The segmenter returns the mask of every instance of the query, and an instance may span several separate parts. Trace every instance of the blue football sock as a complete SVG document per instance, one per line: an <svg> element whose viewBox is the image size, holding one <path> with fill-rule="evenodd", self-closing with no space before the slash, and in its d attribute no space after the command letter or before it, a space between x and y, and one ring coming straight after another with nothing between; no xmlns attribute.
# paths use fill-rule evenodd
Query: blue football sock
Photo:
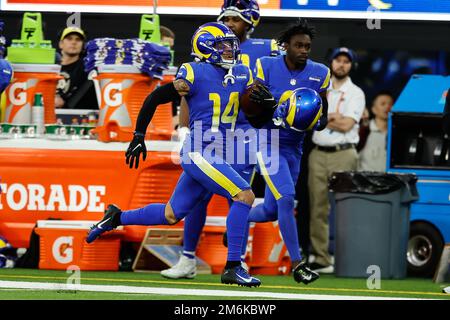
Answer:
<svg viewBox="0 0 450 320"><path fill-rule="evenodd" d="M300 261L301 257L298 236L297 228L297 224L294 215L294 198L291 196L284 196L277 201L278 207L278 215L279 227L284 241L290 256L291 261Z"/></svg>
<svg viewBox="0 0 450 320"><path fill-rule="evenodd" d="M121 217L121 224L124 225L167 225L169 224L165 217L165 204L161 204L153 203L155 204L150 204L144 207L133 210L129 210L122 212Z"/></svg>
<svg viewBox="0 0 450 320"><path fill-rule="evenodd" d="M183 253L185 255L189 258L195 257L195 253L202 230L205 224L207 213L207 209L208 201L202 200L186 217L184 221L184 230ZM188 252L186 255L184 252Z"/></svg>
<svg viewBox="0 0 450 320"><path fill-rule="evenodd" d="M243 242L241 249L241 260L244 261L245 259L247 248L248 239L249 235L249 224L248 222L245 231Z"/></svg>
<svg viewBox="0 0 450 320"><path fill-rule="evenodd" d="M230 208L226 223L227 228L228 250L227 261L239 261L240 263L241 250L244 240L245 229L247 225L248 214L251 208L249 205L238 201L234 201Z"/></svg>

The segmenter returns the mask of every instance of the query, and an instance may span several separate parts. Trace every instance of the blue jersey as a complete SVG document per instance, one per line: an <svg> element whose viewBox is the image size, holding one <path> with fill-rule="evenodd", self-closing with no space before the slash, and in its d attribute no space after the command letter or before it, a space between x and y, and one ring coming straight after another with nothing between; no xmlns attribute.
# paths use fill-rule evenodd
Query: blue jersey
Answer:
<svg viewBox="0 0 450 320"><path fill-rule="evenodd" d="M222 137L228 137L231 131L235 130L237 117L239 110L239 98L246 89L253 81L253 77L249 68L242 64L237 64L231 68L232 80L225 82L229 72L221 67L212 64L201 62L184 63L180 68L177 75L177 79L183 79L188 85L190 89L189 94L185 97L189 106L189 117L190 121L189 125L191 132L191 139L198 137L202 138L202 149L215 140L217 136L215 133L220 133ZM201 120L201 126L198 125Z"/></svg>
<svg viewBox="0 0 450 320"><path fill-rule="evenodd" d="M280 103L287 100L291 95L293 90L302 87L306 87L315 90L320 94L328 89L330 82L330 72L329 68L322 64L308 59L305 68L300 71L293 71L289 70L286 64L284 54L276 57L265 57L258 59L254 70L255 80L260 82L266 85L276 100ZM264 127L267 129L279 129L280 146L293 146L300 149L303 141L304 133L285 128L277 127L271 122Z"/></svg>
<svg viewBox="0 0 450 320"><path fill-rule="evenodd" d="M242 64L246 65L252 70L254 69L257 59L266 56L276 56L280 54L277 43L274 39L254 39L250 38L240 44L240 51L241 49L240 57Z"/></svg>
<svg viewBox="0 0 450 320"><path fill-rule="evenodd" d="M257 59L262 57L269 56L274 56L279 55L279 51L278 46L275 40L271 39L253 39L249 38L240 45L241 54L240 52L240 58L242 63L250 68L250 70L254 70ZM245 130L253 128L249 123L246 118L243 112L239 112L237 123L237 127L242 128L240 129Z"/></svg>

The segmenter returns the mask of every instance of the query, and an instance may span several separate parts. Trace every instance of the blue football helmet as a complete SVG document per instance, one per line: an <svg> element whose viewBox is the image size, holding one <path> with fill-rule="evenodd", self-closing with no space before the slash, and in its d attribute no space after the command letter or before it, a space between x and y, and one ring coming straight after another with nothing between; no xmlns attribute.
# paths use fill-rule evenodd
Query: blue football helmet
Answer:
<svg viewBox="0 0 450 320"><path fill-rule="evenodd" d="M0 59L0 94L4 91L11 81L13 77L13 69L10 63L4 59Z"/></svg>
<svg viewBox="0 0 450 320"><path fill-rule="evenodd" d="M231 30L225 24L218 22L211 22L202 25L197 29L192 38L192 55L202 61L213 64L216 64L226 69L230 68L238 62L238 56L240 52L239 46L240 44L239 40Z"/></svg>
<svg viewBox="0 0 450 320"><path fill-rule="evenodd" d="M224 0L224 4L222 5L221 12L217 19L219 22L226 16L239 16L243 20L250 25L249 33L253 32L254 28L259 24L260 20L260 11L259 6L256 0Z"/></svg>
<svg viewBox="0 0 450 320"><path fill-rule="evenodd" d="M316 126L322 114L322 100L319 94L315 90L308 88L299 88L294 90L289 98L278 106L274 114L274 124L290 128L297 131L302 131L313 130Z"/></svg>

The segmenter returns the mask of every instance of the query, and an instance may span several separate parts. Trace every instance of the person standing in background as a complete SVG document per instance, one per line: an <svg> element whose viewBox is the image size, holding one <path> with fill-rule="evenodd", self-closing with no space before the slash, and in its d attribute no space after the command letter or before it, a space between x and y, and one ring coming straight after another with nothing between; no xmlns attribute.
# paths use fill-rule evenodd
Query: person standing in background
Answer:
<svg viewBox="0 0 450 320"><path fill-rule="evenodd" d="M366 126L361 126L359 131L360 139L357 149L359 152L358 171L375 171L382 172L386 171L386 146L388 119L388 115L394 103L394 99L391 93L383 91L377 94L374 99L370 111L373 116L368 125Z"/></svg>
<svg viewBox="0 0 450 320"><path fill-rule="evenodd" d="M161 25L160 28L161 44L166 45L168 45L170 50L173 50L174 46L175 37L175 33L169 28ZM176 131L179 125L179 118L181 99L179 98L175 98L172 102L172 121L173 127Z"/></svg>
<svg viewBox="0 0 450 320"><path fill-rule="evenodd" d="M55 108L78 109L99 109L93 81L88 80L88 75L85 71L83 57L84 45L86 38L85 32L81 29L77 27L67 27L62 32L60 37L59 46L61 53L61 75L63 78L58 83L55 99Z"/></svg>
<svg viewBox="0 0 450 320"><path fill-rule="evenodd" d="M311 269L320 273L333 273L334 269L331 256L329 252L329 225L328 221L330 206L328 195L328 179L334 171L345 171L356 170L358 158L356 146L359 141L358 125L365 108L365 96L363 91L351 81L349 76L355 57L353 51L344 47L333 49L331 57L331 85L327 95L329 105L328 110L328 124L324 131L314 131L312 140L315 145L309 157L309 173L308 178L310 201L310 236L312 248L315 259L310 265Z"/></svg>
<svg viewBox="0 0 450 320"><path fill-rule="evenodd" d="M161 42L161 43L165 43L169 45L170 49L172 50L174 46L175 37L175 33L170 29L169 28L164 26L160 26Z"/></svg>

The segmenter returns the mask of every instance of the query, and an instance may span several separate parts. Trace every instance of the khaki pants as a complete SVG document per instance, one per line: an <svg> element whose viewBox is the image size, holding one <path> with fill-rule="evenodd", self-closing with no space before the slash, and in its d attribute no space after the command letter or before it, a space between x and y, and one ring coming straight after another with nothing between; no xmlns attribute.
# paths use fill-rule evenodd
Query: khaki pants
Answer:
<svg viewBox="0 0 450 320"><path fill-rule="evenodd" d="M310 235L313 252L316 256L315 262L322 265L327 266L331 265L331 258L328 251L329 243L329 230L328 219L330 206L328 196L328 179L334 171L345 171L356 170L358 157L356 149L353 148L334 152L325 152L314 148L311 152L308 160L309 170L308 180L310 201Z"/></svg>

